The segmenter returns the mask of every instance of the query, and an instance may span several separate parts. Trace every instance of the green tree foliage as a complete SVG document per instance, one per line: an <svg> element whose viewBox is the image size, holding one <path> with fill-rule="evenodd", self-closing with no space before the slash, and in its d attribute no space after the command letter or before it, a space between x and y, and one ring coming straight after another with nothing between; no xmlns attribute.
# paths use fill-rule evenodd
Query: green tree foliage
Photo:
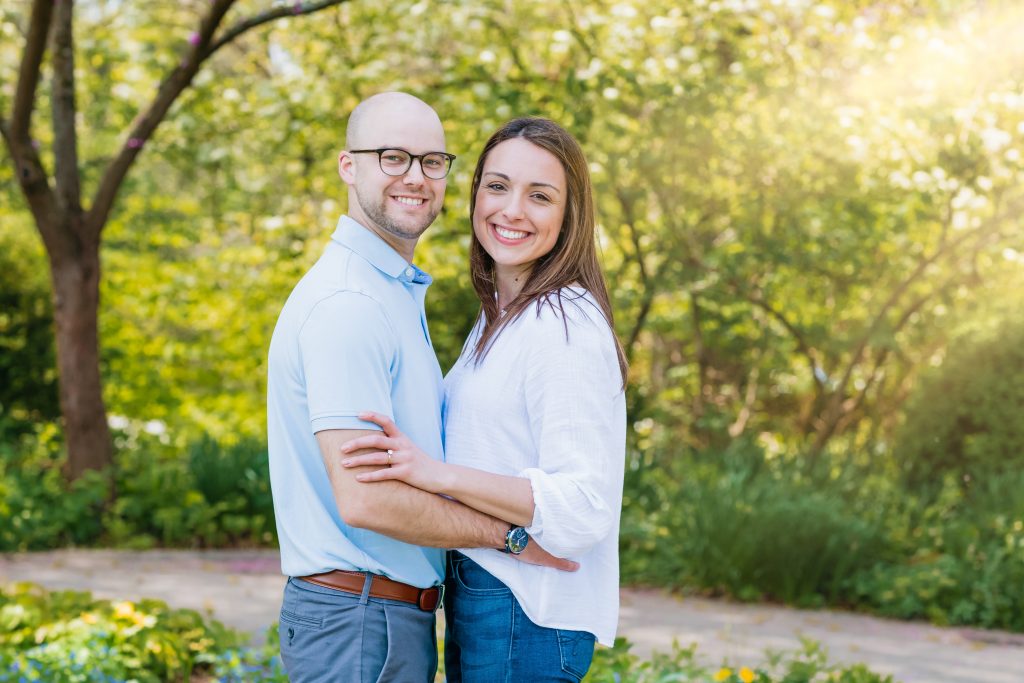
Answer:
<svg viewBox="0 0 1024 683"><path fill-rule="evenodd" d="M80 16L100 25L110 16L137 16L117 1L75 7L74 0L57 3L46 0L33 0L12 12L4 10L4 33L19 38L2 53L14 74L11 89L0 93L0 136L13 163L14 175L47 254L53 288L55 342L62 421L68 454L66 472L73 479L91 470L105 470L112 462L112 445L102 387L98 326L102 235L129 169L183 92L189 89L201 67L217 52L251 30L275 20L318 12L347 0L319 0L276 5L225 24L238 0L215 0L171 14L194 29L187 38L151 55L149 42L133 45L147 66L157 65L157 92L125 107L135 114L128 125L110 130L105 108L99 112L99 127L115 136L100 158L80 156L79 138L90 129L78 101L83 51L77 48ZM100 92L133 91L132 84L110 79L102 55L93 55L87 62L99 75ZM33 123L39 90L48 91L50 102L45 139L38 138ZM166 19L167 13L159 10L147 19ZM140 76L140 70L127 69L128 80ZM132 39L121 33L120 45L132 45Z"/></svg>
<svg viewBox="0 0 1024 683"><path fill-rule="evenodd" d="M299 41L286 23L246 35L208 64L139 158L104 233L101 325L106 399L115 415L166 422L175 440L192 430L224 438L262 434L265 352L276 314L290 287L318 255L345 200L334 166L348 110L372 91L404 88L437 106L458 159L451 177L446 212L426 236L418 256L437 281L428 299L433 336L445 368L453 361L476 311L464 264L469 235L466 192L477 151L494 127L514 115L541 114L562 122L581 138L592 164L606 266L621 334L633 361L630 414L693 445L722 445L748 435L776 448L824 448L837 434L861 445L888 435L918 370L948 342L948 331L974 302L1019 270L1020 133L1020 53L1006 29L1020 16L1012 3L830 3L808 4L625 2L399 2L384 5L350 2L309 19ZM102 159L132 118L191 25L187 8L101 4L79 13L81 62L93 66L82 74L83 157ZM98 165L83 165L84 182L98 182Z"/></svg>
<svg viewBox="0 0 1024 683"><path fill-rule="evenodd" d="M952 345L941 365L924 374L908 402L905 423L899 432L894 451L915 483L937 481L949 473L969 485L972 481L1024 470L1024 362L1024 322L1017 316L985 334L965 335Z"/></svg>

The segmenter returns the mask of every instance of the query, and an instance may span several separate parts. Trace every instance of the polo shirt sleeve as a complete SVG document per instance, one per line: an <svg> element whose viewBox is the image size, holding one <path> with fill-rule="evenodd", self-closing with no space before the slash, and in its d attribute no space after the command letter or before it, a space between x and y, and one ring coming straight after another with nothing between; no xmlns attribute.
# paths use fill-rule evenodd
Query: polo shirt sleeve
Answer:
<svg viewBox="0 0 1024 683"><path fill-rule="evenodd" d="M621 448L614 435L615 405L622 385L610 329L598 310L587 302L566 302L567 332L560 315L545 312L535 328L526 369L525 391L531 436L538 450L539 460L537 467L523 470L519 475L530 479L535 503L535 514L527 532L548 551L559 557L580 556L612 532L617 518L611 488L618 479L614 471L624 467Z"/></svg>
<svg viewBox="0 0 1024 683"><path fill-rule="evenodd" d="M314 305L299 333L299 348L306 389L310 422L313 433L329 429L381 429L376 424L362 421L356 417L360 412L373 411L393 417L391 398L392 370L397 353L395 330L381 305L367 295L348 291L335 293Z"/></svg>

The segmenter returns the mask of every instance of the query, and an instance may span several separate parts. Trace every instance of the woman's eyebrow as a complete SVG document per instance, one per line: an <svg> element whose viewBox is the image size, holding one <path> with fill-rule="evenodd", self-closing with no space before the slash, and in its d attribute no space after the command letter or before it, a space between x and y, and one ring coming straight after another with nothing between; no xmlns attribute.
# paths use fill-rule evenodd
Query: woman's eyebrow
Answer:
<svg viewBox="0 0 1024 683"><path fill-rule="evenodd" d="M544 187L549 188L558 193L561 192L560 188L549 183L535 181L529 184L532 187ZM484 176L491 175L496 176L506 181L511 182L511 178L507 175L503 173L495 171L488 171L483 174Z"/></svg>

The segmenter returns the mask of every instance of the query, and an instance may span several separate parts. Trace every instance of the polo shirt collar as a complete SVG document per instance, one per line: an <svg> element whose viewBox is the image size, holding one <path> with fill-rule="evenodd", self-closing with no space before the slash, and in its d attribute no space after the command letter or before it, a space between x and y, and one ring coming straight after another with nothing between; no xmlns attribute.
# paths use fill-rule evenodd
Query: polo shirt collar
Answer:
<svg viewBox="0 0 1024 683"><path fill-rule="evenodd" d="M395 279L408 283L423 284L430 284L432 280L431 276L413 264L409 263L379 236L347 215L342 215L332 236L333 240L353 251L380 271Z"/></svg>

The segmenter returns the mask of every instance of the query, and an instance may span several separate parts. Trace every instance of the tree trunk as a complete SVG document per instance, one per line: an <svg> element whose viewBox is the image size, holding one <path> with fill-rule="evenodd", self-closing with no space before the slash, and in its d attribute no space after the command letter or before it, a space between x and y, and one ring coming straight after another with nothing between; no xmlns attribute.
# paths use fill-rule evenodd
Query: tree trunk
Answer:
<svg viewBox="0 0 1024 683"><path fill-rule="evenodd" d="M76 479L88 470L102 469L112 463L112 446L101 387L98 324L100 267L98 242L79 244L79 248L57 258L50 257L53 282L57 361L59 376L59 391L68 456L66 474L71 480Z"/></svg>

